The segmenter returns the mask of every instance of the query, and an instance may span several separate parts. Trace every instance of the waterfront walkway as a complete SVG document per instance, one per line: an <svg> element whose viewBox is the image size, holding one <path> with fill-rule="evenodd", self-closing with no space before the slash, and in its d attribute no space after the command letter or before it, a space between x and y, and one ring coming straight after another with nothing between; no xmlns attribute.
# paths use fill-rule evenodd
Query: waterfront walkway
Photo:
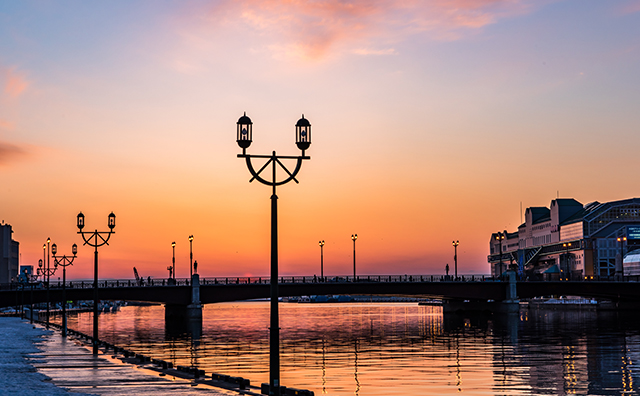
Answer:
<svg viewBox="0 0 640 396"><path fill-rule="evenodd" d="M56 331L47 330L39 325L32 325L18 318L0 318L0 335L2 348L0 348L0 393L20 395L68 395L70 391L75 394L94 395L152 395L156 396L165 394L178 395L238 395L238 392L228 391L197 383L193 381L124 363L120 360L105 354L94 356L85 345L71 337L65 339Z"/></svg>

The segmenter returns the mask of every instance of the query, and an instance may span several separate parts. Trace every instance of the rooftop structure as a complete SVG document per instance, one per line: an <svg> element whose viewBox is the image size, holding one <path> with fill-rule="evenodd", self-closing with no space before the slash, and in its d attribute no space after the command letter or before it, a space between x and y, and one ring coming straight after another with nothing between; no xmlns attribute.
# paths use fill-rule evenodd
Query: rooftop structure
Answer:
<svg viewBox="0 0 640 396"><path fill-rule="evenodd" d="M11 226L3 222L0 226L0 284L5 283L9 283L17 280L18 276L19 254L19 243L12 239L12 235L13 231Z"/></svg>
<svg viewBox="0 0 640 396"><path fill-rule="evenodd" d="M621 275L623 268L623 258L626 253L640 248L640 198L635 198L605 203L594 202L584 205L573 198L553 199L549 207L531 207L526 209L525 222L519 226L516 232L503 231L491 234L489 262L492 275L496 276L501 274L511 266L520 274L532 278L543 278L545 273L560 272L560 279L576 279L587 277Z"/></svg>

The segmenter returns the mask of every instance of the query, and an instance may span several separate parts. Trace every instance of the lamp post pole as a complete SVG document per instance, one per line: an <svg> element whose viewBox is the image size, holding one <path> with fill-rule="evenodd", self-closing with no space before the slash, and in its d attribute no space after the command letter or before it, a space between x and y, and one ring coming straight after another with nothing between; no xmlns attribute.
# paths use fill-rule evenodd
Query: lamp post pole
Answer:
<svg viewBox="0 0 640 396"><path fill-rule="evenodd" d="M624 280L624 242L628 241L626 236L623 237L618 237L617 240L620 244L620 250L621 264L621 268L620 266L622 273L621 272L622 280Z"/></svg>
<svg viewBox="0 0 640 396"><path fill-rule="evenodd" d="M101 232L97 231L82 231L85 225L84 218L86 217L80 212L77 216L77 226L79 230L78 233L83 237L84 245L88 245L94 247L94 282L93 286L94 292L93 321L93 338L92 342L93 346L93 354L97 356L98 350L98 307L99 303L98 292L98 247L108 244L109 239L114 232L113 230L115 226L115 215L112 211L108 217L108 226L110 230Z"/></svg>
<svg viewBox="0 0 640 396"><path fill-rule="evenodd" d="M60 256L57 256L57 248L56 244L52 244L52 250L53 256L56 266L62 266L63 270L63 286L62 309L62 336L65 337L67 336L67 332L66 297L66 267L72 265L74 260L77 256L77 245L75 244L72 245L72 250L73 256L68 256L64 255Z"/></svg>
<svg viewBox="0 0 640 396"><path fill-rule="evenodd" d="M356 280L356 241L358 237L357 234L352 234L351 238L353 242L353 274L354 272L353 278L354 283Z"/></svg>
<svg viewBox="0 0 640 396"><path fill-rule="evenodd" d="M190 282L193 278L193 254L192 249L193 239L194 239L193 235L190 235L188 239L189 239L190 247Z"/></svg>
<svg viewBox="0 0 640 396"><path fill-rule="evenodd" d="M43 274L46 278L46 285L47 291L46 295L47 299L46 312L46 327L49 328L50 314L50 276L54 275L57 269L57 265L54 264L53 268L50 267L50 245L51 241L48 237L46 242L43 246L43 252L46 257L43 261Z"/></svg>
<svg viewBox="0 0 640 396"><path fill-rule="evenodd" d="M454 272L456 280L457 278L457 248L459 244L459 240L458 242L457 240L452 242L454 249Z"/></svg>
<svg viewBox="0 0 640 396"><path fill-rule="evenodd" d="M496 238L499 242L499 265L500 271L499 275L501 278L503 271L502 252L502 242L505 238L505 234L501 232L498 232Z"/></svg>
<svg viewBox="0 0 640 396"><path fill-rule="evenodd" d="M171 242L173 243L171 244L173 253L172 260L173 276L174 282L176 279L175 260L175 248L176 244L175 242Z"/></svg>
<svg viewBox="0 0 640 396"><path fill-rule="evenodd" d="M38 266L40 267L36 270L36 275L31 274L30 281L30 324L33 324L33 292L34 284L42 273L42 260L39 260Z"/></svg>
<svg viewBox="0 0 640 396"><path fill-rule="evenodd" d="M569 242L566 243L563 243L563 247L565 247L566 248L565 253L565 263L564 268L563 270L562 268L561 273L564 273L564 269L566 269L568 274L570 269L569 264L569 248L571 247L571 243ZM564 275L562 278L565 279L569 277L567 276L569 275L565 274Z"/></svg>
<svg viewBox="0 0 640 396"><path fill-rule="evenodd" d="M300 156L278 156L274 150L271 155L248 155L245 150L252 144L252 120L245 114L237 121L237 142L242 150L242 154L238 154L238 158L244 158L249 171L253 177L249 181L257 180L261 183L272 187L271 204L271 263L270 286L270 377L269 396L281 396L279 345L278 289L278 254L277 203L276 186L285 184L293 180L298 183L296 177L301 168L303 160L307 160L311 158L305 155L305 151L311 145L311 126L308 120L303 117L296 124L296 145L302 152ZM253 168L252 159L267 160L258 171ZM288 170L281 160L295 160L296 164L293 171ZM260 175L270 164L272 168L270 180L264 178ZM278 181L276 173L277 168L281 168L287 175L283 180Z"/></svg>
<svg viewBox="0 0 640 396"><path fill-rule="evenodd" d="M318 242L320 243L319 244L321 252L321 274L320 278L321 282L324 280L323 271L323 246L325 245L325 241L323 240Z"/></svg>

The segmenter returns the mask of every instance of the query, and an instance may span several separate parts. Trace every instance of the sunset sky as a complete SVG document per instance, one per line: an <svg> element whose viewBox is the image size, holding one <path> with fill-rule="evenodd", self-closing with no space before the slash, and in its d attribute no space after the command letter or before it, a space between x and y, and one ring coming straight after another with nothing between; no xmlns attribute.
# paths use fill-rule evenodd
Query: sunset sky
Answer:
<svg viewBox="0 0 640 396"><path fill-rule="evenodd" d="M110 245L100 249L100 277L132 278L134 265L142 276L166 277L171 260L171 241L176 241L177 277L188 277L189 235L194 234L194 254L202 276L265 276L269 274L270 188L251 179L235 140L236 121L245 111L254 122L251 154L298 155L293 127L302 114L311 122L313 142L297 180L279 188L280 273L284 275L320 275L320 240L324 240L325 275L352 274L352 233L357 233L358 274L442 274L447 263L453 268L453 240L459 240L459 273L489 274L487 258L490 233L506 229L514 232L521 221L520 206L547 206L556 196L572 197L583 203L640 197L638 188L640 133L640 1L590 0L353 0L93 1L0 1L0 219L13 226L15 240L20 242L21 264L35 264L43 254L42 244L50 237L62 253L70 253L72 243L82 244L75 225L78 211L85 213L87 229L107 230L107 216L112 210L118 217ZM80 246L79 256L67 277L92 277L92 248Z"/></svg>

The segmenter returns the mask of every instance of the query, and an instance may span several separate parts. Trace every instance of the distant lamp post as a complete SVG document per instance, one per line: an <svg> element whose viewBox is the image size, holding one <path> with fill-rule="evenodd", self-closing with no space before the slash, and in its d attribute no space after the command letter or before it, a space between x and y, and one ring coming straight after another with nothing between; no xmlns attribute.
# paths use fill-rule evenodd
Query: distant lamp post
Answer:
<svg viewBox="0 0 640 396"><path fill-rule="evenodd" d="M46 285L47 291L46 296L47 300L46 311L46 325L48 329L50 318L50 277L56 273L57 267L54 262L54 268L50 268L50 249L51 239L47 237L47 241L43 246L44 261L43 259L42 273L46 279Z"/></svg>
<svg viewBox="0 0 640 396"><path fill-rule="evenodd" d="M622 237L618 237L617 240L620 244L620 255L621 259L620 264L622 278L624 281L624 244L627 240L626 236Z"/></svg>
<svg viewBox="0 0 640 396"><path fill-rule="evenodd" d="M356 241L358 237L357 234L352 234L351 238L353 242L353 259L354 283L356 280Z"/></svg>
<svg viewBox="0 0 640 396"><path fill-rule="evenodd" d="M98 355L98 307L99 303L98 292L98 247L108 244L109 239L114 232L116 215L112 211L108 217L108 226L110 230L100 232L96 229L95 231L83 231L85 224L85 217L81 211L77 216L77 226L79 230L78 233L82 236L84 243L83 245L88 245L94 247L94 282L93 286L94 292L93 321L93 338L92 342L93 346L93 354Z"/></svg>
<svg viewBox="0 0 640 396"><path fill-rule="evenodd" d="M274 150L271 155L248 155L245 150L252 144L252 120L245 114L237 120L237 142L243 153L237 157L245 159L248 169L252 176L250 182L257 180L261 183L272 187L271 204L271 264L270 287L270 370L269 395L276 396L281 396L279 346L278 288L278 258L277 215L277 202L276 187L287 183L293 180L298 183L296 177L300 170L303 161L311 159L304 154L311 144L311 125L304 115L297 122L295 126L296 145L301 151L301 156L277 156ZM266 159L266 161L257 172L253 166L252 159ZM293 171L288 170L281 160L295 160L296 164ZM278 168L284 171L288 175L282 180L278 182L276 172ZM262 178L261 173L271 164L271 178Z"/></svg>
<svg viewBox="0 0 640 396"><path fill-rule="evenodd" d="M457 248L459 244L459 241L455 240L457 241L453 241L452 244L454 248L454 273L456 279L457 277Z"/></svg>
<svg viewBox="0 0 640 396"><path fill-rule="evenodd" d="M77 245L75 244L72 245L72 256L68 256L64 255L60 256L57 255L57 245L53 243L52 248L53 258L56 266L61 266L63 269L63 282L62 311L62 336L65 337L67 336L67 322L66 307L67 303L66 296L66 267L72 265L74 260L77 256Z"/></svg>
<svg viewBox="0 0 640 396"><path fill-rule="evenodd" d="M570 271L569 260L569 250L571 246L571 242L566 242L568 243L563 243L563 247L565 247L565 263L564 267L561 271L561 276L563 280L567 280L569 276ZM566 268L566 272L565 274L565 270Z"/></svg>
<svg viewBox="0 0 640 396"><path fill-rule="evenodd" d="M171 242L173 243L171 244L173 253L172 260L173 276L174 282L176 278L175 260L175 248L176 244L175 242Z"/></svg>
<svg viewBox="0 0 640 396"><path fill-rule="evenodd" d="M325 245L325 241L323 240L318 242L320 243L319 244L321 252L321 274L320 279L322 282L324 278L323 273L323 246Z"/></svg>
<svg viewBox="0 0 640 396"><path fill-rule="evenodd" d="M193 235L191 235L187 238L189 239L190 247L190 279L192 279L194 270L193 267L193 254L192 249L193 239L194 239Z"/></svg>
<svg viewBox="0 0 640 396"><path fill-rule="evenodd" d="M503 271L503 266L502 255L503 257L502 248L502 243L505 238L505 233L501 232L498 232L496 236L496 240L498 240L499 244L499 266L500 270L499 275L501 278Z"/></svg>

